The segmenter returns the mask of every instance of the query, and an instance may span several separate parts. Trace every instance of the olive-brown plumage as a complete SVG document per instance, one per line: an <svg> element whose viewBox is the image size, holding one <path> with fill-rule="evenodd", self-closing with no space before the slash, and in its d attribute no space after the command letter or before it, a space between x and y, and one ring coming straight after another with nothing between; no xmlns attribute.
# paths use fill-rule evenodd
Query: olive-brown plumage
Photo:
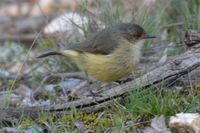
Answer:
<svg viewBox="0 0 200 133"><path fill-rule="evenodd" d="M70 49L75 50L81 52L87 52L97 54L109 54L114 51L113 50L117 48L119 44L119 39L125 39L130 42L132 42L135 40L140 39L138 38L145 34L144 30L139 26L135 24L117 24L115 25L114 25L105 29L95 33L84 41L80 43L78 43L69 48Z"/></svg>
<svg viewBox="0 0 200 133"><path fill-rule="evenodd" d="M55 52L49 52L41 55L38 57L45 57L51 55L61 55L71 57L76 63L76 64L92 77L98 80L105 81L114 81L119 79L131 73L135 68L139 62L141 54L141 49L143 45L143 40L149 38L153 38L155 37L148 36L145 32L143 28L138 25L134 24L117 24L112 26L111 26L93 34L84 41L73 45L66 50L63 50Z"/></svg>

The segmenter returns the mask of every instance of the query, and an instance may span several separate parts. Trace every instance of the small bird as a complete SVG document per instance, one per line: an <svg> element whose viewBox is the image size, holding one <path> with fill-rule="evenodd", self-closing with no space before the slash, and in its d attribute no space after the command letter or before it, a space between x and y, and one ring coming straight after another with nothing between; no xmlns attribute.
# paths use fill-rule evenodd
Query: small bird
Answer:
<svg viewBox="0 0 200 133"><path fill-rule="evenodd" d="M109 82L110 81L115 81L120 79L132 73L135 69L140 60L143 44L145 39L155 38L155 36L150 36L146 33L142 27L136 24L126 23L118 24L113 25L95 33L89 37L84 41L73 45L66 50L54 51L42 54L37 58L40 58L52 55L60 55L72 58L73 61L84 71L91 77L97 80Z"/></svg>

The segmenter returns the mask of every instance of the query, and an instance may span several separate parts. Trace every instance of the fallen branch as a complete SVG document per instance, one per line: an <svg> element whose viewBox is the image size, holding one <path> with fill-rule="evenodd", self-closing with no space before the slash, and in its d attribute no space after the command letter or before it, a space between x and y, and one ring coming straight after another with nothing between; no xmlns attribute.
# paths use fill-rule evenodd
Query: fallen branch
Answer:
<svg viewBox="0 0 200 133"><path fill-rule="evenodd" d="M48 107L35 107L13 108L9 108L1 109L0 112L0 118L4 120L6 120L14 118L19 118L23 115L27 115L35 119L36 118L38 117L38 112L55 113L55 114L60 113L70 113L70 110L72 106L76 107L78 110L83 111L89 113L95 111L97 111L110 104L113 100L117 98L117 99L131 91L135 88L145 88L162 82L166 82L173 81L178 78L186 74L200 66L200 44L199 44L184 53L167 62L166 64L149 72L143 76L125 84L109 89L101 94L102 96L103 97L98 97L95 99L90 97L83 99L78 100L65 103L66 104L52 106Z"/></svg>

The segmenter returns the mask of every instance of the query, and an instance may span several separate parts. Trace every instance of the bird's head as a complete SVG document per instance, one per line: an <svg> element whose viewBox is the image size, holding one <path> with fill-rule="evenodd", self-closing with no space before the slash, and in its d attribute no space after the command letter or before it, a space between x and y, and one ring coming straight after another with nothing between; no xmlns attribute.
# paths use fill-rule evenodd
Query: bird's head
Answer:
<svg viewBox="0 0 200 133"><path fill-rule="evenodd" d="M132 42L136 42L141 40L148 39L156 38L156 36L152 36L148 35L142 27L136 24L122 24L124 25L120 25L119 28L120 34L129 41Z"/></svg>

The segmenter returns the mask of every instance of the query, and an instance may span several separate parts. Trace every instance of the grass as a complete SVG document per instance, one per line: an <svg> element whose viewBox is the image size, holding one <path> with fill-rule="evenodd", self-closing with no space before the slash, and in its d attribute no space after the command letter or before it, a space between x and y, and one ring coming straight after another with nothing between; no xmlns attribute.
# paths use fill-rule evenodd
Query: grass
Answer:
<svg viewBox="0 0 200 133"><path fill-rule="evenodd" d="M171 90L166 92L160 91L156 91L150 88L147 88L150 90L146 90L138 89L134 90L130 95L129 99L130 99L126 106L129 113L130 112L131 112L137 115L141 115L152 116L161 115L170 116L176 114L176 113L181 111L182 109L183 102L181 96L182 96L180 92L174 92ZM166 89L165 87L164 89Z"/></svg>
<svg viewBox="0 0 200 133"><path fill-rule="evenodd" d="M131 131L137 128L141 128L150 124L151 118L157 116L164 115L167 119L171 116L177 113L182 112L189 112L196 106L200 103L200 96L199 89L196 89L197 92L193 95L186 95L189 94L172 88L161 88L161 90L156 90L152 88L144 89L135 88L128 96L125 103L117 102L110 107L112 108L106 109L102 112L89 114L79 112L74 108L72 107L70 115L61 114L60 116L56 116L50 115L40 112L39 117L35 122L29 118L27 118L14 125L18 125L21 130L24 130L28 128L33 125L37 125L38 127L47 128L45 124L48 124L54 132L60 132L66 131L73 132L79 132L79 128L77 128L77 123L82 122L86 129L92 132L101 132L106 129L113 128L112 131L116 126L118 131ZM132 121L132 125L126 126L126 123ZM192 112L200 112L198 108Z"/></svg>
<svg viewBox="0 0 200 133"><path fill-rule="evenodd" d="M169 12L165 12L165 13L162 17L162 24L164 25L175 24L180 22L183 24L180 26L172 26L169 28L170 36L169 38L176 41L177 42L182 42L184 35L186 30L192 28L190 29L195 29L199 30L200 29L199 16L199 7L200 3L199 0L193 0L189 1L183 0L184 1L176 0L171 0L171 5L167 11Z"/></svg>
<svg viewBox="0 0 200 133"><path fill-rule="evenodd" d="M150 124L151 118L158 115L163 115L167 118L180 112L196 112L200 113L200 109L194 107L198 107L200 102L200 91L199 87L192 88L193 90L186 88L188 92L176 90L175 88L163 86L157 89L151 87L146 89L137 88L133 88L133 91L129 93L127 97L123 102L119 101L114 102L109 109L107 108L103 111L99 113L87 114L79 112L73 108L70 115L61 114L59 117L46 115L40 112L40 116L36 122L30 119L21 120L17 123L13 124L23 131L33 125L37 125L46 129L48 124L54 132L62 132L66 131L73 132L80 132L75 124L79 121L82 121L87 129L89 129L93 132L102 132L102 129L106 129L118 127L118 131L122 130L129 131L133 128L143 127ZM200 29L199 16L200 4L199 0L171 0L170 6L166 5L164 8L161 1L155 8L157 8L151 12L147 9L141 7L143 14L134 11L126 20L122 20L126 14L124 7L121 5L121 1L117 1L115 6L108 2L104 3L97 1L97 8L102 11L101 15L97 17L108 26L115 23L128 22L133 22L142 25L148 34L161 34L163 30L167 29L168 33L167 42L181 42L185 32L188 28ZM55 57L53 58L47 58L43 60L45 64L48 64L46 68L50 72L57 72L77 70L77 69L74 65L70 66L69 62L65 62L66 59L60 59L60 57ZM59 46L53 45L51 41L41 41L41 42L37 49L44 51L55 49L59 49ZM88 6L86 1L84 1L80 10L84 15L89 16L91 15L86 8ZM176 55L182 52L184 47L169 50L169 55ZM87 36L91 35L95 31L89 24L87 29L84 30ZM34 82L42 86L41 79L35 76ZM131 121L133 122L130 127L125 126L127 121ZM152 42L148 41L145 45L147 49ZM182 26L175 26L179 22L183 22ZM66 40L66 47L71 43ZM166 27L171 24L175 24L174 26ZM32 71L33 75L38 75L33 72Z"/></svg>

